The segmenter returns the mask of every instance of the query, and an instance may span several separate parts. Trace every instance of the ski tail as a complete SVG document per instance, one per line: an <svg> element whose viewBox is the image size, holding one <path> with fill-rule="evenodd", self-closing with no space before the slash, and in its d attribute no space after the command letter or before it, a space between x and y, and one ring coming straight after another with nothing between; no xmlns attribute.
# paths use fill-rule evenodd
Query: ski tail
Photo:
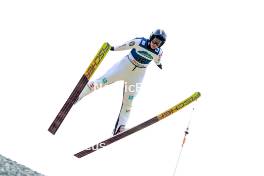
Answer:
<svg viewBox="0 0 264 176"><path fill-rule="evenodd" d="M79 158L83 157L93 152L97 151L97 150L106 146L119 140L132 134L149 126L167 117L185 107L196 100L201 96L200 92L195 92L194 94L184 100L172 107L160 114L138 125L134 127L116 135L90 147L81 151L81 152L75 154L76 157Z"/></svg>
<svg viewBox="0 0 264 176"><path fill-rule="evenodd" d="M48 130L50 132L53 134L57 133L56 132L59 128L65 118L72 107L75 101L77 101L78 97L85 86L88 82L89 81L86 76L83 75L67 100L60 111L59 112L55 119L50 126Z"/></svg>
<svg viewBox="0 0 264 176"><path fill-rule="evenodd" d="M92 76L96 70L107 54L111 47L108 43L104 43L101 47L85 72L82 76L78 83L67 100L62 108L50 126L48 130L50 132L53 134L55 134L59 128L65 118L75 102L78 98L85 86L89 81L89 80Z"/></svg>

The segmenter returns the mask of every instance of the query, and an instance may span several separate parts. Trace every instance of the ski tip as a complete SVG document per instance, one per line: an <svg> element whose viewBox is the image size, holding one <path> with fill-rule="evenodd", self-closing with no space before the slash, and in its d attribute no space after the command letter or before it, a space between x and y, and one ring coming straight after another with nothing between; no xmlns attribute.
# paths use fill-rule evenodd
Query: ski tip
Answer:
<svg viewBox="0 0 264 176"><path fill-rule="evenodd" d="M102 44L108 47L110 47L110 44L107 42L105 42Z"/></svg>
<svg viewBox="0 0 264 176"><path fill-rule="evenodd" d="M196 98L194 99L198 99L201 95L201 93L200 92L196 92L192 95Z"/></svg>

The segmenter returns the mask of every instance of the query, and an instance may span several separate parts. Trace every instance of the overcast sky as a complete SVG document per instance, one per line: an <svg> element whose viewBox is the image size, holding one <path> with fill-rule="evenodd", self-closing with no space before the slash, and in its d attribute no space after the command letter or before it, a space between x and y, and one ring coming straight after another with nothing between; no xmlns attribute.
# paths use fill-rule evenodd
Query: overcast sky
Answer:
<svg viewBox="0 0 264 176"><path fill-rule="evenodd" d="M41 1L37 0L10 0L0 2L0 124L0 153L5 156L49 176L69 175L84 176L90 175L97 176L109 175L122 176L146 175L161 176L172 176L188 121L192 118L190 129L177 171L177 175L186 176L201 175L205 176L246 175L263 176L264 149L263 138L263 96L264 22L264 7L261 0L228 0L216 1L202 0L198 1L192 0L176 1L168 0L158 1L154 0L148 1L139 0L129 1L114 0L110 1L52 0ZM128 124L128 128L155 116L189 96L194 92L200 91L202 96L192 105L154 125L81 159L74 158L73 154L110 136L120 109L122 98L122 82L118 82L95 92L84 99L72 109L55 136L51 135L47 129L57 114L103 42L108 42L112 45L120 45L127 41L136 37L149 37L150 33L159 27L167 31L168 39L163 48L164 53L162 58L163 70L161 70L152 63L148 68L142 88L135 100ZM97 78L130 51L109 52L92 79Z"/></svg>

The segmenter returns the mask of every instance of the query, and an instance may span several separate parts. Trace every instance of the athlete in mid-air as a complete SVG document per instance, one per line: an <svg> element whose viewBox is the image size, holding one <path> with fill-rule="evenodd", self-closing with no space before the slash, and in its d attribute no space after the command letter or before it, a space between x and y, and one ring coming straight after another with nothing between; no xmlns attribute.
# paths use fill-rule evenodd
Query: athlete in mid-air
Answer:
<svg viewBox="0 0 264 176"><path fill-rule="evenodd" d="M161 46L165 43L167 35L164 30L158 29L150 34L149 39L143 37L134 39L120 46L112 46L110 50L113 51L121 51L131 49L130 53L124 57L117 63L110 68L104 75L97 79L88 83L83 90L78 98L77 102L81 100L85 96L89 94L95 90L104 86L120 80L124 80L123 99L121 109L113 131L113 136L125 130L125 126L128 120L133 100L137 94L144 77L146 69L150 62L154 60L155 64L162 70L162 65L160 61L162 54Z"/></svg>

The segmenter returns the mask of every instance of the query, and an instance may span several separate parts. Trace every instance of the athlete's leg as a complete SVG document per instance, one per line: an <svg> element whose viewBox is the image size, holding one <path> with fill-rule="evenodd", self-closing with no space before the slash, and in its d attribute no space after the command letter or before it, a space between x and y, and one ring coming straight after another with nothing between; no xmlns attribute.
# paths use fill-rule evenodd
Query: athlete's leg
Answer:
<svg viewBox="0 0 264 176"><path fill-rule="evenodd" d="M123 99L121 109L117 120L115 126L113 133L115 135L125 130L125 127L127 122L129 118L130 112L132 107L132 103L134 99L139 91L141 84L141 80L136 80L138 81L129 82L125 82L124 86L123 95Z"/></svg>

